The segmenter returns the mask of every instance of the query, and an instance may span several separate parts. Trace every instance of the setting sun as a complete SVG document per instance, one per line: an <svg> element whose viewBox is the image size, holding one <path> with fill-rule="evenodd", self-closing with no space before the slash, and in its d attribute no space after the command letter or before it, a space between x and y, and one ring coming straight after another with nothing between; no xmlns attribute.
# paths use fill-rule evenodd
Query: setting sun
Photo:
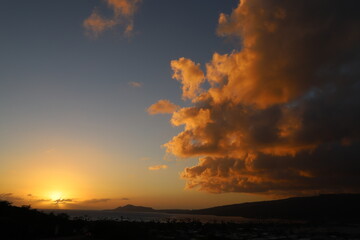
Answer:
<svg viewBox="0 0 360 240"><path fill-rule="evenodd" d="M53 201L61 200L63 198L63 194L62 193L58 191L53 191L55 192L51 192L50 195L50 199Z"/></svg>

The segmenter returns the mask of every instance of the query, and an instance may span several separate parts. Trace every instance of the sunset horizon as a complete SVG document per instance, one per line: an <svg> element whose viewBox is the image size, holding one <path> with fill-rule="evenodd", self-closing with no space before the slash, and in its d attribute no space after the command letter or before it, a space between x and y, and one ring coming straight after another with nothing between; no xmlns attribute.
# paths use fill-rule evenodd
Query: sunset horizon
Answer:
<svg viewBox="0 0 360 240"><path fill-rule="evenodd" d="M128 205L143 206L158 209L200 209L235 204L328 194L360 193L360 17L356 0L342 1L202 0L198 1L188 0L111 0L45 1L4 0L0 26L3 31L1 38L0 105L0 200L11 202L14 206L29 206L36 209L59 209L106 210Z"/></svg>

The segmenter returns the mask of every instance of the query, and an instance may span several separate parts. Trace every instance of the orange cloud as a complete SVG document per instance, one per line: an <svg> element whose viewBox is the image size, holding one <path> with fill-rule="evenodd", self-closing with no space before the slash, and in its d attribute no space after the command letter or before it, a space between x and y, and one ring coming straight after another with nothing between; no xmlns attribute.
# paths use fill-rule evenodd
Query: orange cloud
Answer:
<svg viewBox="0 0 360 240"><path fill-rule="evenodd" d="M107 29L108 29L116 25L117 24L115 20L111 19L106 19L101 16L98 12L94 10L90 17L85 20L83 24L86 30L94 36L96 37Z"/></svg>
<svg viewBox="0 0 360 240"><path fill-rule="evenodd" d="M133 31L134 27L133 18L139 4L141 0L106 0L108 7L112 9L114 13L111 18L105 18L100 15L97 10L94 10L90 17L83 21L83 25L89 35L96 37L102 33L106 30L120 25L124 26L124 31L125 35L130 35Z"/></svg>
<svg viewBox="0 0 360 240"><path fill-rule="evenodd" d="M111 200L112 199L106 198L102 198L100 199L90 199L82 201L83 204L94 204L107 202Z"/></svg>
<svg viewBox="0 0 360 240"><path fill-rule="evenodd" d="M176 111L176 110L180 107L172 103L168 100L159 100L159 101L154 104L153 104L147 109L148 113L152 115L157 114L170 114Z"/></svg>
<svg viewBox="0 0 360 240"><path fill-rule="evenodd" d="M120 16L120 15L128 17L133 16L137 8L137 4L141 1L139 0L107 0L108 5L113 8L116 16Z"/></svg>
<svg viewBox="0 0 360 240"><path fill-rule="evenodd" d="M129 85L129 86L137 88L142 87L142 83L138 82L136 82L133 81L128 83Z"/></svg>
<svg viewBox="0 0 360 240"><path fill-rule="evenodd" d="M157 170L166 169L169 167L166 165L157 165L153 166L149 166L148 169L151 170Z"/></svg>
<svg viewBox="0 0 360 240"><path fill-rule="evenodd" d="M182 176L187 182L187 188L195 188L210 192L256 192L269 193L319 191L330 192L335 191L360 191L360 163L356 160L360 152L360 97L358 93L360 89L360 50L359 46L360 38L358 28L360 17L352 8L350 3L330 3L325 0L305 1L242 0L230 15L220 14L217 35L238 38L241 50L226 54L214 53L211 61L205 64L205 71L201 70L200 65L186 58L171 61L171 67L174 72L173 78L181 82L183 100L190 99L194 105L173 111L171 123L176 126L184 126L184 130L164 145L168 152L183 158L200 157L198 165L184 169Z"/></svg>
<svg viewBox="0 0 360 240"><path fill-rule="evenodd" d="M183 58L179 58L181 59L171 61L171 66L174 72L173 77L175 79L176 79L181 82L182 86L183 96L184 99L193 99L197 97L197 96L201 91L200 85L205 81L203 72L200 68L199 64L196 64L192 61L188 59Z"/></svg>

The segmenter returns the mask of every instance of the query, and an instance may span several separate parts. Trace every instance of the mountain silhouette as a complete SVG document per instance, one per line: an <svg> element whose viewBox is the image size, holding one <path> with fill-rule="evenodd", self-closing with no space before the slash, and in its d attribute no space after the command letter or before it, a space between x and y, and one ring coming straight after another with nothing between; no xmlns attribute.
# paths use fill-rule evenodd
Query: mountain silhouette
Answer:
<svg viewBox="0 0 360 240"><path fill-rule="evenodd" d="M210 208L193 210L179 209L170 209L156 210L150 207L128 205L114 209L115 211L132 212L158 212L174 214L212 215L219 216L236 216L248 218L265 219L288 219L299 220L303 219L330 220L360 220L360 194L323 194L323 195L307 197L295 197L278 200L252 202L214 207Z"/></svg>
<svg viewBox="0 0 360 240"><path fill-rule="evenodd" d="M245 203L221 206L203 209L193 210L161 210L161 212L173 213L190 214L212 215L221 216L237 216L249 218L266 219L276 218L279 219L303 219L346 220L360 220L360 194L327 194L323 195L308 197L296 197L278 200L254 202Z"/></svg>
<svg viewBox="0 0 360 240"><path fill-rule="evenodd" d="M156 211L153 208L149 207L140 206L136 206L129 204L127 205L126 205L122 207L115 208L114 211L131 212L151 212Z"/></svg>

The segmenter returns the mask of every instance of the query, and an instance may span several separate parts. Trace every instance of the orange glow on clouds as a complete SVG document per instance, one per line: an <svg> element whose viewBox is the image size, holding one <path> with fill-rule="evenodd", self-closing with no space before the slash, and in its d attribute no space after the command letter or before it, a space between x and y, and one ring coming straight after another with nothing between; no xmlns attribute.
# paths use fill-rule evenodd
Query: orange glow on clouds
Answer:
<svg viewBox="0 0 360 240"><path fill-rule="evenodd" d="M150 170L157 170L166 169L169 167L166 165L154 165L156 166L151 166L147 168Z"/></svg>
<svg viewBox="0 0 360 240"><path fill-rule="evenodd" d="M99 14L95 9L92 14L88 18L84 20L83 25L87 32L91 35L95 37L99 36L102 33L106 30L114 27L120 25L124 25L124 32L128 37L132 33L134 28L133 17L136 11L137 7L141 0L106 0L107 4L113 11L113 16L110 18L106 18Z"/></svg>
<svg viewBox="0 0 360 240"><path fill-rule="evenodd" d="M147 110L149 114L153 115L156 114L170 114L176 111L176 110L180 107L172 103L168 100L159 100L159 101L150 106Z"/></svg>
<svg viewBox="0 0 360 240"><path fill-rule="evenodd" d="M239 40L240 50L225 54L214 53L212 58L205 66L204 72L198 63L182 57L170 62L174 78L181 83L183 100L191 100L193 105L177 109L172 113L171 124L175 126L184 126L184 130L165 144L167 152L183 158L200 157L198 165L185 168L181 175L187 182L187 188L195 188L209 192L281 193L295 189L300 192L318 189L326 191L333 190L343 191L342 187L346 185L350 189L360 189L350 176L355 175L351 169L344 168L343 154L351 167L356 159L352 138L359 139L357 123L359 114L357 110L359 102L355 88L358 84L359 74L355 68L358 62L359 50L357 52L359 40L358 28L359 18L351 9L351 4L344 3L340 13L335 3L323 8L325 1L290 1L240 0L237 8L230 15L220 14L217 33L221 36L229 36ZM336 26L336 33L328 26ZM346 70L343 70L344 66L355 66ZM316 12L322 12L321 18ZM329 184L332 180L335 184Z"/></svg>

